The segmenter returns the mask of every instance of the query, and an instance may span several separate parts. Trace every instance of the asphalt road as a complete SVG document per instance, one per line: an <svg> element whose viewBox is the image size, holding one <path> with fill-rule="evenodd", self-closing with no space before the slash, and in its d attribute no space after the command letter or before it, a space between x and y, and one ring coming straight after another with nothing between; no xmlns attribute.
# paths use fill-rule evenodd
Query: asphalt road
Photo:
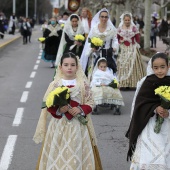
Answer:
<svg viewBox="0 0 170 170"><path fill-rule="evenodd" d="M39 59L39 52L40 54L39 43L36 39L41 36L41 32L38 29L33 32L32 42L26 45L22 45L22 39L19 39L6 47L0 51L0 159L0 170L34 170L36 166L41 144L36 145L32 139L34 134L40 113L41 104L43 96L49 84L52 80L52 78L55 70L50 68L50 63L46 63ZM113 111L109 107L105 108L99 108L99 115L92 115L92 117L98 141L98 146L104 170L128 170L131 163L126 161L126 157L128 141L124 136L125 133L129 124L130 116L130 110L134 91L121 91L124 98L125 106L121 108L121 115L113 115Z"/></svg>

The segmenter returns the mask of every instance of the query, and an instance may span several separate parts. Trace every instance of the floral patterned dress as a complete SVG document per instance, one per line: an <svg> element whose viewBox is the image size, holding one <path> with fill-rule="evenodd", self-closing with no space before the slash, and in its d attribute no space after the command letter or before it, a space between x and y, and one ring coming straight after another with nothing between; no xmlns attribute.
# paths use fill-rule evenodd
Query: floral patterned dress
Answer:
<svg viewBox="0 0 170 170"><path fill-rule="evenodd" d="M137 83L141 78L145 76L145 69L143 64L142 61L141 55L139 49L139 40L140 42L139 36L139 32L136 26L132 25L131 25L129 29L124 29L121 27L118 28L117 35L120 46L119 45L120 50L118 55L117 64L118 74L118 78L120 82L120 87L136 87Z"/></svg>

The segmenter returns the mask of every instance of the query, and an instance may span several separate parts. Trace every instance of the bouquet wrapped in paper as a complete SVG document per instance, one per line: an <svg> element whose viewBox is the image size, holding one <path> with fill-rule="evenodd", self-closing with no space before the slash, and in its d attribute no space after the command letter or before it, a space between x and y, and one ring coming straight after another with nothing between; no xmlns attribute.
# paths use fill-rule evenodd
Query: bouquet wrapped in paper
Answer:
<svg viewBox="0 0 170 170"><path fill-rule="evenodd" d="M119 84L117 80L118 79L112 79L114 80L110 83L109 84L108 86L114 88L114 89L118 88Z"/></svg>
<svg viewBox="0 0 170 170"><path fill-rule="evenodd" d="M99 49L99 47L102 47L104 43L103 40L98 37L91 37L93 38L89 38L88 41L90 44L91 42L91 48L94 48Z"/></svg>
<svg viewBox="0 0 170 170"><path fill-rule="evenodd" d="M67 105L71 108L70 104L69 106L70 98L70 89L68 87L62 86L61 87L57 87L55 90L51 91L47 97L46 101L46 105L48 108L53 106L57 106L61 107ZM75 116L82 124L86 125L87 123L87 121L82 115L78 114Z"/></svg>
<svg viewBox="0 0 170 170"><path fill-rule="evenodd" d="M170 86L161 86L156 89L155 90L155 94L160 96L161 104L161 106L165 109L169 109L170 107ZM154 132L157 133L159 133L161 129L162 123L164 122L164 118L163 118L159 115L157 113L156 123L154 128Z"/></svg>

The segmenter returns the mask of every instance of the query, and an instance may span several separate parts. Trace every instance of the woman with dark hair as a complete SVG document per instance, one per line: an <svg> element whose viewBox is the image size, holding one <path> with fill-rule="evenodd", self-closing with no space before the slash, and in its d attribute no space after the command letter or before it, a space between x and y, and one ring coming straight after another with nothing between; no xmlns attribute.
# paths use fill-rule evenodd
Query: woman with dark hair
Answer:
<svg viewBox="0 0 170 170"><path fill-rule="evenodd" d="M81 22L80 17L76 14L71 14L64 26L64 28L62 34L61 43L60 41L59 49L57 55L56 61L56 65L58 64L63 53L69 52L70 51L75 54L79 56L80 58L84 45L82 42L76 41L74 39L77 34L81 34L81 35L85 36L84 31L84 29Z"/></svg>
<svg viewBox="0 0 170 170"><path fill-rule="evenodd" d="M98 150L96 142L96 138L93 125L91 118L91 114L92 110L94 104L92 94L89 85L83 72L79 62L79 58L70 52L68 53L64 53L59 62L58 67L54 81L51 82L44 96L43 103L47 104L45 105L43 106L34 136L33 140L37 143L43 142L42 149L39 161L37 165L37 170L82 170L102 170L102 167ZM50 107L47 103L49 96L49 94L53 93L56 88L64 87L69 89L70 100L63 106L59 106L59 103L54 106L50 105ZM76 117L80 116L87 120L87 124L85 125ZM51 117L50 121L47 129L46 123L49 116Z"/></svg>
<svg viewBox="0 0 170 170"><path fill-rule="evenodd" d="M108 67L112 69L114 74L115 73L117 72L115 62L114 55L117 54L119 45L118 44L117 35L116 33L117 31L112 22L110 18L108 10L106 8L102 8L93 18L91 24L91 29L85 44L82 55L80 59L80 61L84 71L86 72L86 76L87 74L89 79L91 82L91 76L93 72L93 69L97 61L100 57L105 57L108 63ZM91 46L88 40L90 38L94 38L92 37L97 37L103 40L103 42L104 42L102 47L98 49L94 48L91 48Z"/></svg>
<svg viewBox="0 0 170 170"><path fill-rule="evenodd" d="M131 110L131 119L129 127L126 136L129 140L129 147L127 155L127 160L132 160L130 169L137 170L152 170L150 169L159 170L170 170L170 136L169 132L170 128L170 108L165 109L162 105L162 103L159 95L155 95L155 89L161 86L170 86L170 71L169 67L168 58L166 54L162 53L156 53L150 60L148 64L147 71L147 75L138 82L137 88L134 97ZM163 118L163 122L161 128L157 128L156 123L159 117Z"/></svg>

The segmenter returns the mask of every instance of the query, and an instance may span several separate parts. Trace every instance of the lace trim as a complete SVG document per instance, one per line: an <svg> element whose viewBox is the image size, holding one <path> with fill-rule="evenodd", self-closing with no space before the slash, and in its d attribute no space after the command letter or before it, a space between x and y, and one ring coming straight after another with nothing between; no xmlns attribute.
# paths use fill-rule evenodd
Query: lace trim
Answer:
<svg viewBox="0 0 170 170"><path fill-rule="evenodd" d="M95 100L95 104L98 105L106 103L108 104L112 104L124 106L124 102L120 100L110 99L101 99L99 100Z"/></svg>

